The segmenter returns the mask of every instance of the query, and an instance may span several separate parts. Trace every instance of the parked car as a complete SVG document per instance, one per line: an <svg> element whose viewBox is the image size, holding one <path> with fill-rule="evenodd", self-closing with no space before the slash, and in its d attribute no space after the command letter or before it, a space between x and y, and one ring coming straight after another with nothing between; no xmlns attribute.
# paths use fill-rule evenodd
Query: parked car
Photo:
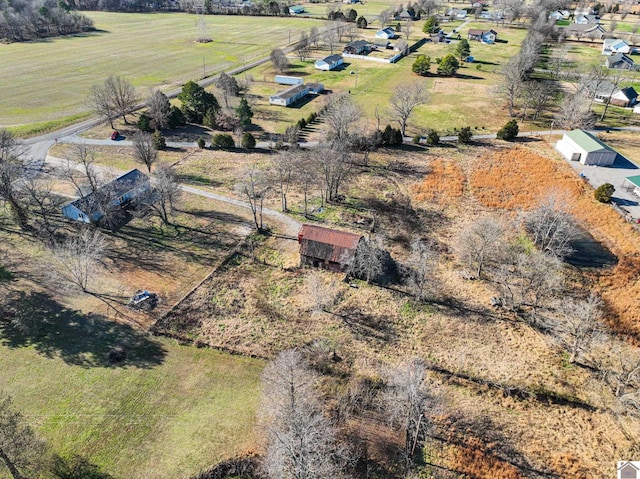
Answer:
<svg viewBox="0 0 640 479"><path fill-rule="evenodd" d="M119 136L119 132L116 130L112 132L110 139L113 140L117 140Z"/></svg>

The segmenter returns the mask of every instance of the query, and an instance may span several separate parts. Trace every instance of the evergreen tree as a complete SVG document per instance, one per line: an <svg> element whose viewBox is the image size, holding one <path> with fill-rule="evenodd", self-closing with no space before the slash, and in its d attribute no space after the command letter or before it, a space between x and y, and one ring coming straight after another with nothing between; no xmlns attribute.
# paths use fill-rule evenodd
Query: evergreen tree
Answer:
<svg viewBox="0 0 640 479"><path fill-rule="evenodd" d="M426 33L438 33L440 30L439 22L435 16L430 16L425 22L424 26L423 27L423 32Z"/></svg>
<svg viewBox="0 0 640 479"><path fill-rule="evenodd" d="M249 126L251 124L251 120L253 116L253 113L246 99L242 98L239 105L236 109L236 113L242 125L245 127Z"/></svg>
<svg viewBox="0 0 640 479"><path fill-rule="evenodd" d="M455 75L460 66L458 61L453 54L448 54L441 59L438 65L437 70L438 74L447 76L451 76Z"/></svg>
<svg viewBox="0 0 640 479"><path fill-rule="evenodd" d="M457 45L455 52L456 56L462 61L464 60L470 55L471 51L469 43L466 39L461 39Z"/></svg>
<svg viewBox="0 0 640 479"><path fill-rule="evenodd" d="M412 66L412 71L418 75L425 76L429 74L430 66L430 57L423 54L419 54Z"/></svg>

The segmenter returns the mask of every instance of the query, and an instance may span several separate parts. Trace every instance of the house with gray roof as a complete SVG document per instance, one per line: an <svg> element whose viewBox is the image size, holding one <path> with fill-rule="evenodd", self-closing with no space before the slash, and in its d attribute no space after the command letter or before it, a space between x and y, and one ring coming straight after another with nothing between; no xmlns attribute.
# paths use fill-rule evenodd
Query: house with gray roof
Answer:
<svg viewBox="0 0 640 479"><path fill-rule="evenodd" d="M606 38L603 43L602 54L609 56L613 54L620 53L626 54L630 53L631 49L630 45L624 40L615 38Z"/></svg>
<svg viewBox="0 0 640 479"><path fill-rule="evenodd" d="M607 166L613 165L617 156L617 152L596 137L591 133L578 129L564 134L562 139L558 141L555 147L558 152L569 161L578 161L584 165Z"/></svg>

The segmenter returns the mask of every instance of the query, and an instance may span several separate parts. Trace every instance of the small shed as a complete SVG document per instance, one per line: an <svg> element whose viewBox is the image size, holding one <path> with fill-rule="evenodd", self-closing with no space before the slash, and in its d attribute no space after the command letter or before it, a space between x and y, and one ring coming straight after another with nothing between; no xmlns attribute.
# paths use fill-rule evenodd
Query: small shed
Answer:
<svg viewBox="0 0 640 479"><path fill-rule="evenodd" d="M395 37L396 33L394 29L390 27L387 27L380 30L378 30L375 34L375 38L382 39L392 39Z"/></svg>
<svg viewBox="0 0 640 479"><path fill-rule="evenodd" d="M314 65L316 69L324 71L329 71L334 69L343 64L343 58L340 54L335 54L326 57L322 59L316 61Z"/></svg>
<svg viewBox="0 0 640 479"><path fill-rule="evenodd" d="M293 15L299 15L305 13L305 7L301 5L297 5L289 7L289 13Z"/></svg>
<svg viewBox="0 0 640 479"><path fill-rule="evenodd" d="M634 176L626 177L623 183L623 188L627 188L631 190L636 196L640 196L640 175L638 175Z"/></svg>
<svg viewBox="0 0 640 479"><path fill-rule="evenodd" d="M276 75L274 78L275 82L280 84L291 85L298 85L303 83L303 78L299 77L290 76L282 75Z"/></svg>
<svg viewBox="0 0 640 479"><path fill-rule="evenodd" d="M306 264L315 267L319 267L338 272L345 272L352 263L354 259L359 244L363 236L356 234L308 224L304 224L301 229L298 235L298 241L300 245L300 256L302 265Z"/></svg>
<svg viewBox="0 0 640 479"><path fill-rule="evenodd" d="M574 161L578 161L584 165L607 166L613 165L617 156L617 152L590 133L578 129L564 134L562 139L556 143L556 150L564 156L567 160Z"/></svg>

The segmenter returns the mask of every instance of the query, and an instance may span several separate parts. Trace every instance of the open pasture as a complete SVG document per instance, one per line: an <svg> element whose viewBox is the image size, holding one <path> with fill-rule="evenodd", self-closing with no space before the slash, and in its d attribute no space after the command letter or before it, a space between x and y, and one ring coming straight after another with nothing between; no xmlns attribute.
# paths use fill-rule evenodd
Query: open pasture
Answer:
<svg viewBox="0 0 640 479"><path fill-rule="evenodd" d="M122 75L131 81L138 89L141 96L147 96L149 88L158 87L164 90L175 89L188 80L217 74L221 71L268 55L273 48L283 46L298 38L301 31L322 25L320 21L311 19L231 16L206 16L206 22L212 42L204 44L193 42L199 34L195 15L179 13L163 14L134 14L99 12L86 12L95 21L96 31L85 34L25 43L17 43L1 46L2 66L0 73L0 126L7 126L42 122L76 115L86 110L85 100L93 84L100 82L110 75Z"/></svg>

